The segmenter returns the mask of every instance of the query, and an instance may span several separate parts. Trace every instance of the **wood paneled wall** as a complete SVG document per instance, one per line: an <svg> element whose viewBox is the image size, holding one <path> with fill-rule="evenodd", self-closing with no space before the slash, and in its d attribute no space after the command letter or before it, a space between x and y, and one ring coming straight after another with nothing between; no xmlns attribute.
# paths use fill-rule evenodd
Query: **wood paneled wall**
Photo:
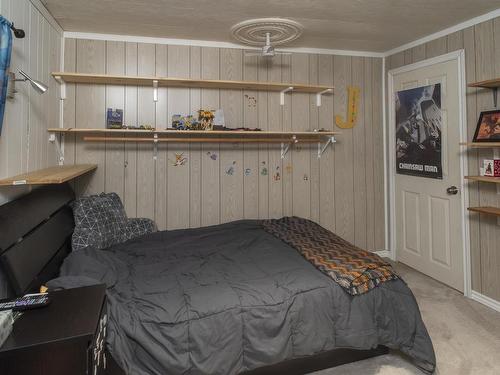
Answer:
<svg viewBox="0 0 500 375"><path fill-rule="evenodd" d="M151 75L215 79L273 81L335 85L335 95L323 97L323 106L316 107L314 94L287 94L285 106L280 106L278 93L232 90L160 88L158 103L152 101L152 88L140 87L68 85L64 111L64 127L89 128L104 128L106 107L124 108L125 124L148 124L165 129L173 114L195 113L198 108L223 108L227 127L258 127L265 130L291 130L334 129L334 114L346 115L346 86L355 85L361 88L360 111L356 127L351 130L343 130L336 145L318 159L316 145L294 147L282 161L278 146L229 144L159 144L157 161L153 159L152 144L120 143L84 143L79 135L66 138L66 163L94 162L100 165L94 175L78 180L76 188L80 194L115 191L122 197L129 216L143 216L155 219L160 229L171 229L203 226L245 218L263 218L297 215L317 221L358 245L370 249L384 249L384 182L382 122L382 60L375 58L304 54L275 57L272 62L256 57L246 57L242 50L201 47L67 39L65 47L65 71L136 75ZM188 162L182 166L174 166L175 153L182 153ZM235 173L226 173L231 167Z"/></svg>
<svg viewBox="0 0 500 375"><path fill-rule="evenodd" d="M500 77L500 18L491 20L401 52L391 56L387 60L387 68L391 69L450 52L460 49L465 49L467 83ZM500 301L500 228L495 217L484 215L470 214L470 237L472 264L472 284L473 290ZM490 90L467 88L467 115L468 139L472 140L480 112L493 107L493 99ZM498 195L494 184L480 183L469 183L469 198L471 206L493 206L500 207L500 195ZM468 150L468 161L469 175L479 175L479 164L484 158L493 158L493 150L486 149L481 151L475 150Z"/></svg>
<svg viewBox="0 0 500 375"><path fill-rule="evenodd" d="M14 22L17 27L25 30L27 36L23 39L13 38L11 61L11 70L17 74L19 67L31 76L49 85L49 91L43 95L36 93L28 83L17 82L16 87L18 92L13 99L7 99L2 130L0 137L0 178L11 176L57 164L57 155L49 143L46 129L59 123L59 86L50 76L50 72L60 69L61 45L62 35L32 4L29 0L0 0L0 13L6 18ZM29 191L29 187L0 187L0 205L12 199ZM6 283L0 268L0 299L7 295Z"/></svg>
<svg viewBox="0 0 500 375"><path fill-rule="evenodd" d="M43 96L34 91L28 83L16 82L17 92L14 99L7 99L2 132L0 136L0 178L3 178L57 164L57 157L53 148L49 146L47 129L59 123L59 86L50 76L51 71L60 69L61 49L61 42L62 36L29 0L1 0L0 5L1 15L14 22L16 26L25 30L26 36L23 40L13 37L11 61L11 70L18 76L18 69L22 69L34 78L46 83L50 88ZM0 204L26 190L22 188L1 188L0 193Z"/></svg>

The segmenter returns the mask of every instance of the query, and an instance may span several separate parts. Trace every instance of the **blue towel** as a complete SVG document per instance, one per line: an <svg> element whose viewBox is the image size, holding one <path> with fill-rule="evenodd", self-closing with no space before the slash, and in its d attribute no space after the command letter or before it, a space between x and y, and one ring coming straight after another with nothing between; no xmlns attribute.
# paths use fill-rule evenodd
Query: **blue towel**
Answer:
<svg viewBox="0 0 500 375"><path fill-rule="evenodd" d="M10 64L11 57L12 43L11 23L7 20L4 17L0 16L0 135L2 129L5 106L7 94L8 80L8 76Z"/></svg>

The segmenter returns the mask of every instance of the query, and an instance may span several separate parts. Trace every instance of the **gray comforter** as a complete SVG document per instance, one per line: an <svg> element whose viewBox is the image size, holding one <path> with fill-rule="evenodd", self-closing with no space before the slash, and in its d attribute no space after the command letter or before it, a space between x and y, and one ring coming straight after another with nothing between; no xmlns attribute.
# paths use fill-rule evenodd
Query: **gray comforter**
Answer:
<svg viewBox="0 0 500 375"><path fill-rule="evenodd" d="M316 269L295 250L261 229L258 221L240 221L206 228L159 232L115 246L105 251L88 249L74 252L65 260L61 270L61 277L50 282L50 288L81 286L101 281L107 285L109 320L108 348L127 374L233 374L289 359L338 348L368 349L383 345L400 350L413 358L420 367L432 372L435 366L434 351L413 294L402 280L389 281L361 296L350 296L331 279Z"/></svg>

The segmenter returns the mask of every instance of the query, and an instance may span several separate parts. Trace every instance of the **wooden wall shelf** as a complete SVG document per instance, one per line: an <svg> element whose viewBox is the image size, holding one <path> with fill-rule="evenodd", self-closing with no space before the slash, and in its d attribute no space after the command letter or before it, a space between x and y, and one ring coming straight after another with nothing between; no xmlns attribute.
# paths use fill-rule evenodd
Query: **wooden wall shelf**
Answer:
<svg viewBox="0 0 500 375"><path fill-rule="evenodd" d="M473 181L485 182L490 183L495 183L500 184L500 177L482 176L465 176L466 179Z"/></svg>
<svg viewBox="0 0 500 375"><path fill-rule="evenodd" d="M500 147L500 142L461 142L460 144L461 146L465 146L471 148L493 148Z"/></svg>
<svg viewBox="0 0 500 375"><path fill-rule="evenodd" d="M206 137L221 136L236 137L258 137L262 138L279 137L290 137L294 136L300 137L317 139L323 137L328 137L340 134L340 132L330 131L322 131L318 132L306 131L299 131L295 132L287 131L217 131L171 130L159 129L155 130L135 129L114 129L92 128L49 128L48 133L74 133L89 134L93 133L100 134L153 134L173 136L179 136L194 135Z"/></svg>
<svg viewBox="0 0 500 375"><path fill-rule="evenodd" d="M500 216L500 208L492 207L469 207L468 210L474 212L491 215L498 216Z"/></svg>
<svg viewBox="0 0 500 375"><path fill-rule="evenodd" d="M98 165L92 164L83 164L81 165L73 165L57 166L26 173L0 180L0 186L25 185L59 184L66 182L91 171L96 169Z"/></svg>
<svg viewBox="0 0 500 375"><path fill-rule="evenodd" d="M491 88L496 88L500 87L500 78L496 78L494 79L476 82L468 84L469 87Z"/></svg>
<svg viewBox="0 0 500 375"><path fill-rule="evenodd" d="M55 79L68 83L91 84L126 85L147 86L153 87L154 83L159 87L203 88L212 89L231 89L254 90L276 91L280 92L291 87L293 92L318 94L334 88L330 86L311 85L288 83L239 81L219 80L185 79L177 78L146 76L139 77L133 76L106 75L100 74L69 73L63 72L53 72L52 75Z"/></svg>
<svg viewBox="0 0 500 375"><path fill-rule="evenodd" d="M280 132L276 131L191 131L165 130L125 129L96 129L74 128L51 128L47 130L55 140L55 133L60 135L75 133L84 135L83 140L90 142L133 142L152 143L155 145L153 158L156 159L157 153L157 144L162 142L195 143L281 143L281 157L284 158L291 145L298 143L318 143L318 157L319 159L328 147L336 142L335 136L341 133L330 131L322 131L318 132L306 131L293 132L285 131ZM127 136L127 133L131 135L135 134L146 135L152 135L148 137L135 137ZM64 160L64 155L60 154L60 160ZM94 134L94 136L84 136L87 134Z"/></svg>
<svg viewBox="0 0 500 375"><path fill-rule="evenodd" d="M469 87L484 88L491 89L492 91L494 105L495 109L497 107L498 99L498 89L500 86L500 78L496 78L494 79L477 82L471 83L468 85Z"/></svg>

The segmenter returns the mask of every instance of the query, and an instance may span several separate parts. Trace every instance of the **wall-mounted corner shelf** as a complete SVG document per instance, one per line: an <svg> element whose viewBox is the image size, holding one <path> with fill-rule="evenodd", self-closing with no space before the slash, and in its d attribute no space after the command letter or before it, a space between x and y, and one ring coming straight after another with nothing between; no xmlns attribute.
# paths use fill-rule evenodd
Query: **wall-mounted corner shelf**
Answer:
<svg viewBox="0 0 500 375"><path fill-rule="evenodd" d="M494 107L497 107L498 89L500 86L500 78L496 78L494 79L477 82L471 83L468 85L469 87L484 88L491 89L492 91L494 103Z"/></svg>
<svg viewBox="0 0 500 375"><path fill-rule="evenodd" d="M492 215L496 216L500 216L500 208L492 207L469 207L468 210L470 211L479 213L484 214Z"/></svg>
<svg viewBox="0 0 500 375"><path fill-rule="evenodd" d="M482 176L465 176L465 180L466 179L473 181L483 182L500 184L500 177Z"/></svg>
<svg viewBox="0 0 500 375"><path fill-rule="evenodd" d="M493 148L500 147L500 142L461 142L460 144L461 146L465 146L471 148Z"/></svg>
<svg viewBox="0 0 500 375"><path fill-rule="evenodd" d="M267 82L238 81L222 80L190 79L148 76L130 76L76 73L58 72L53 72L52 75L64 88L64 83L91 84L123 85L146 86L154 88L153 97L154 102L158 100L158 88L165 87L192 88L221 89L232 89L264 91L272 91L281 93L280 103L284 106L284 93L290 92L317 94L317 106L321 106L321 96L333 92L333 87L329 86L312 85L289 83ZM63 87L61 97L65 97L65 91Z"/></svg>
<svg viewBox="0 0 500 375"><path fill-rule="evenodd" d="M30 172L7 178L0 180L0 186L34 185L55 184L60 184L66 182L82 175L96 169L98 165L92 164L83 164L81 165L74 165L56 166Z"/></svg>

